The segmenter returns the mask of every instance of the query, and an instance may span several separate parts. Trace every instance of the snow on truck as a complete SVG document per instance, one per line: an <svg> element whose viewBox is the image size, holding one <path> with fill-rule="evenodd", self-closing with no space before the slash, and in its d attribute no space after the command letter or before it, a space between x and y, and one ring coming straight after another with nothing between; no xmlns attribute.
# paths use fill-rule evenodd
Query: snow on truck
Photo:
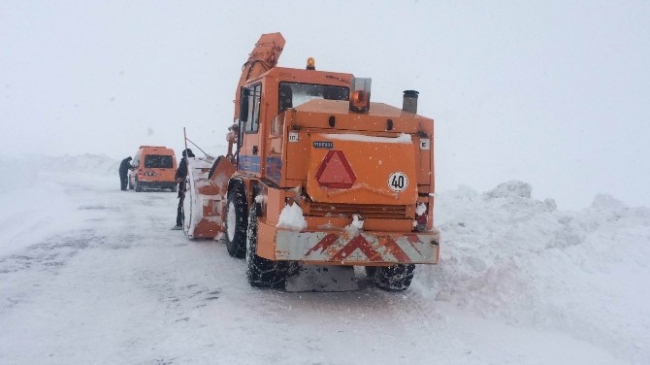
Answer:
<svg viewBox="0 0 650 365"><path fill-rule="evenodd" d="M404 91L403 109L370 101L371 81L348 74L315 70L314 59L309 58L306 69L293 69L275 66L286 42L280 33L263 34L244 65L236 94L234 123L229 129L227 155L216 158L190 158L184 205L184 230L189 238L212 238L223 235L230 256L246 259L248 280L252 286L280 288L303 267L333 267L353 270L353 266L363 266L375 285L383 290L400 291L410 286L415 264L436 264L439 256L439 233L433 226L434 182L433 159L433 120L417 114L417 91Z"/></svg>

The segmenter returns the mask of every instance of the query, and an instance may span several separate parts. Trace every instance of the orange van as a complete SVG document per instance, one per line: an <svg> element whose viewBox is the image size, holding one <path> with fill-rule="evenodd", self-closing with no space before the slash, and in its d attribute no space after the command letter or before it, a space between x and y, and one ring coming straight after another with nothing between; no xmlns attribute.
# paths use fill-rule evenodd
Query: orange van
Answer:
<svg viewBox="0 0 650 365"><path fill-rule="evenodd" d="M177 167L177 163L173 149L162 146L140 146L132 161L134 169L129 172L129 187L139 193L145 189L169 189L173 192L176 192L177 186L175 179L175 174Z"/></svg>

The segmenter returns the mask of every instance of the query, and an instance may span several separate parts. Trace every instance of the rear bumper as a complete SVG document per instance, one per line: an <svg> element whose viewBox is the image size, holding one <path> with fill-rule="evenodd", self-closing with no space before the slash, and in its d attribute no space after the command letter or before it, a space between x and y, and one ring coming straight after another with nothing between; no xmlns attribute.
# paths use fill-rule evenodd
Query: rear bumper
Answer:
<svg viewBox="0 0 650 365"><path fill-rule="evenodd" d="M171 189L177 185L177 183L175 182L150 181L145 181L139 180L138 183L141 187L149 189Z"/></svg>
<svg viewBox="0 0 650 365"><path fill-rule="evenodd" d="M300 232L281 229L260 222L258 239L261 244L258 247L258 255L271 259L314 263L346 265L387 265L400 263L427 264L437 264L439 257L439 239L440 235L438 231L424 232L381 232L361 231L357 232L337 231L304 231Z"/></svg>

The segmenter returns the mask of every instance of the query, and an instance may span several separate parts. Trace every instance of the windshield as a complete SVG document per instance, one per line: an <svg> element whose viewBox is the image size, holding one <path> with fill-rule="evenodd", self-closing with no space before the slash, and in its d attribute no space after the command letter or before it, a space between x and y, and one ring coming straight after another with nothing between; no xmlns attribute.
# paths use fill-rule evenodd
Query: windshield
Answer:
<svg viewBox="0 0 650 365"><path fill-rule="evenodd" d="M309 84L281 82L279 88L279 110L283 111L289 108L294 108L308 101L315 99L340 100L349 100L349 87Z"/></svg>
<svg viewBox="0 0 650 365"><path fill-rule="evenodd" d="M173 168L173 163L172 156L168 155L145 155L145 168Z"/></svg>

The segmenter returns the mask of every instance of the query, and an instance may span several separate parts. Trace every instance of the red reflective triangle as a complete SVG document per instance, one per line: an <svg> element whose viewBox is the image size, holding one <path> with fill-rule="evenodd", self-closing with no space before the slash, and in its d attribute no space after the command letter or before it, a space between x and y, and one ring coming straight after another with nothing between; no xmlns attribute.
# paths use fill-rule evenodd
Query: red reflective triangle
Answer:
<svg viewBox="0 0 650 365"><path fill-rule="evenodd" d="M316 174L316 179L320 185L330 188L350 188L356 179L356 177L342 151L338 150L330 150L325 156Z"/></svg>

